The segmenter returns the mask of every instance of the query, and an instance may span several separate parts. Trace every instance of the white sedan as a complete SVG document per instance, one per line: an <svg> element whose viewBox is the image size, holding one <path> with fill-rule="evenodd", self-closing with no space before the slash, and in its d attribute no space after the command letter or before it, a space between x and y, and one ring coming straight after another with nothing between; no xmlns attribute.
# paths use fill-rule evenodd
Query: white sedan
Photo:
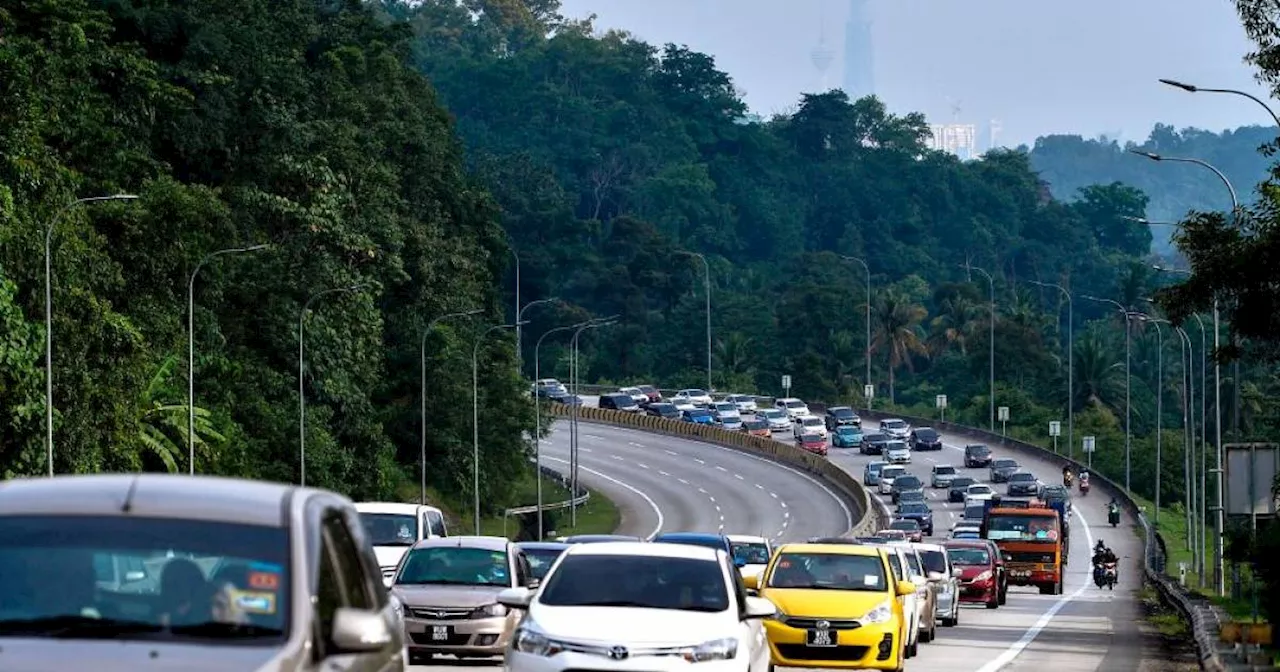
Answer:
<svg viewBox="0 0 1280 672"><path fill-rule="evenodd" d="M685 671L692 665L708 672L769 672L770 653L762 620L776 615L776 607L766 599L744 595L736 590L738 571L725 551L700 546L631 542L570 545L537 590L518 588L504 590L497 598L500 604L525 612L504 658L506 672L558 672L587 669L605 672L614 670Z"/></svg>
<svg viewBox="0 0 1280 672"><path fill-rule="evenodd" d="M794 436L798 439L805 434L816 434L820 435L825 439L829 435L824 422L820 417L809 415L796 419L793 424L794 432Z"/></svg>
<svg viewBox="0 0 1280 672"><path fill-rule="evenodd" d="M989 485L983 484L972 484L967 489L965 495L965 505L968 506L972 503L979 503L983 501L993 499L996 493Z"/></svg>
<svg viewBox="0 0 1280 672"><path fill-rule="evenodd" d="M708 392L700 389L685 389L677 392L672 399L673 402L686 401L700 408L704 408L712 404L712 397Z"/></svg>

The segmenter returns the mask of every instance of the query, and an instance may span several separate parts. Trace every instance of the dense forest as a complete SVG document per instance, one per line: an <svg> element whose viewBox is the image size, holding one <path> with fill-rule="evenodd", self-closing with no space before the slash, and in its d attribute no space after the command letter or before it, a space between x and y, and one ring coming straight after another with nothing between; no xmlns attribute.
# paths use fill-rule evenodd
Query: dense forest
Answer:
<svg viewBox="0 0 1280 672"><path fill-rule="evenodd" d="M701 253L711 269L715 388L771 394L788 373L799 397L860 403L867 346L878 403L928 415L935 393L951 397L950 417L986 425L990 290L995 294L996 401L1013 409L1012 432L1038 437L1073 404L1078 432L1099 436L1098 467L1115 474L1123 443L1125 331L1115 307L1082 298L1093 295L1154 312L1144 300L1176 280L1149 267L1150 231L1124 218L1155 215L1137 172L1092 184L1080 175L1110 175L1106 167L1045 169L1048 140L1030 151L999 151L970 162L924 148L928 126L920 115L893 116L874 98L851 100L839 91L805 94L792 114L756 123L713 58L677 45L656 46L559 16L557 0L237 2L18 0L0 12L0 322L0 472L6 477L44 472L44 242L51 232L55 468L60 472L135 469L186 471L187 291L193 270L197 471L291 481L299 478L299 327L304 325L307 481L362 497L400 497L415 478L420 438L419 384L425 376L428 471L432 486L449 499L471 494L471 347L487 327L513 320L517 256L521 302L558 297L527 312L521 373L509 332L490 334L479 350L483 501L494 509L510 503L512 484L524 474L534 410L520 380L533 374L534 342L544 331L595 315L622 315L620 323L583 339L583 382L646 381L674 387L705 382ZM1134 487L1152 495L1157 394L1163 403L1166 501L1180 500L1182 389L1178 339L1165 329L1162 382L1155 329L1133 324ZM1273 436L1280 381L1254 357L1245 367L1239 404L1224 384L1224 411L1240 408L1241 436ZM1074 293L1074 398L1067 399L1066 310L1057 290L1036 283L1059 283ZM551 338L542 348L541 371L567 379L564 339ZM1194 281L1168 297L1179 318L1207 308ZM133 193L137 200L71 204L76 198ZM437 317L471 308L483 315L426 327ZM866 278L871 281L871 341L865 342ZM210 253L259 244L269 249L209 257Z"/></svg>

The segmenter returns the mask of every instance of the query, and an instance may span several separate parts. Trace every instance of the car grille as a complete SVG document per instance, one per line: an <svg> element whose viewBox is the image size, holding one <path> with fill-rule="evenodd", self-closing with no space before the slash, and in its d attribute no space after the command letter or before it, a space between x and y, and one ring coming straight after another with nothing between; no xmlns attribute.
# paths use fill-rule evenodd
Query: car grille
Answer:
<svg viewBox="0 0 1280 672"><path fill-rule="evenodd" d="M817 623L822 620L828 624L826 629L833 630L853 630L861 627L861 623L856 620L836 620L800 617L786 617L783 621L787 626L798 629L817 629Z"/></svg>
<svg viewBox="0 0 1280 672"><path fill-rule="evenodd" d="M864 659L871 647L862 646L810 647L802 644L776 644L779 653L784 657L793 660L834 661L852 661Z"/></svg>
<svg viewBox="0 0 1280 672"><path fill-rule="evenodd" d="M474 610L469 609L438 607L413 607L408 610L411 615L415 618L431 620L466 620Z"/></svg>

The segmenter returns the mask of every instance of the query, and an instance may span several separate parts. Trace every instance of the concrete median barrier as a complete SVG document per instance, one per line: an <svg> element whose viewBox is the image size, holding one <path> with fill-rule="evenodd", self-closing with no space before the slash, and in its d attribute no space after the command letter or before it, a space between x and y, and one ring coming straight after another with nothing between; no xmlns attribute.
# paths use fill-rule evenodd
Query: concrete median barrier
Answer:
<svg viewBox="0 0 1280 672"><path fill-rule="evenodd" d="M805 471L821 479L851 505L855 521L850 533L858 536L867 535L887 525L880 507L872 506L870 496L860 482L822 456L810 453L792 445L769 438L750 435L745 432L726 430L718 426L698 424L637 413L580 406L575 410L579 422L598 423L707 442L752 454ZM553 402L544 406L555 416L568 418L574 413L573 407Z"/></svg>

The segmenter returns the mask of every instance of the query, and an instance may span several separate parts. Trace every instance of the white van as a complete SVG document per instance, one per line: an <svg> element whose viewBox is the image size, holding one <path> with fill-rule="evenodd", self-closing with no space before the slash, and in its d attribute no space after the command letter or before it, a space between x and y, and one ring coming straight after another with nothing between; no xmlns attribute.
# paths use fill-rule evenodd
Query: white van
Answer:
<svg viewBox="0 0 1280 672"><path fill-rule="evenodd" d="M442 511L436 507L404 503L376 502L364 502L354 504L372 543L385 583L389 586L400 561L409 548L422 539L448 537L446 525Z"/></svg>

